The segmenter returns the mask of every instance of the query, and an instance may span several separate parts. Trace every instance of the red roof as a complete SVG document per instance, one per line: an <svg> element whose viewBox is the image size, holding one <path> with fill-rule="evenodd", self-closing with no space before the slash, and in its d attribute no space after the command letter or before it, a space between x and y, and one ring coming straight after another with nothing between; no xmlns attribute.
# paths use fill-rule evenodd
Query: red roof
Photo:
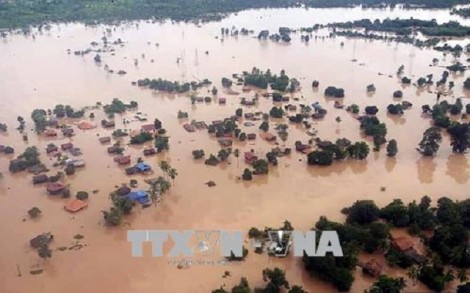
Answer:
<svg viewBox="0 0 470 293"><path fill-rule="evenodd" d="M131 157L129 156L121 156L123 157L119 157L117 161L119 165L125 165L130 163L131 161Z"/></svg>
<svg viewBox="0 0 470 293"><path fill-rule="evenodd" d="M413 247L413 243L410 238L404 237L400 237L392 239L392 245L396 248L402 251L405 251Z"/></svg>
<svg viewBox="0 0 470 293"><path fill-rule="evenodd" d="M67 150L73 148L73 144L71 143L64 143L66 144L62 144L61 147L63 150Z"/></svg>
<svg viewBox="0 0 470 293"><path fill-rule="evenodd" d="M258 159L256 155L252 152L245 152L244 154L245 162L250 164L257 160Z"/></svg>
<svg viewBox="0 0 470 293"><path fill-rule="evenodd" d="M82 200L74 199L70 201L63 207L68 211L72 212L76 212L86 207L87 207L88 204Z"/></svg>

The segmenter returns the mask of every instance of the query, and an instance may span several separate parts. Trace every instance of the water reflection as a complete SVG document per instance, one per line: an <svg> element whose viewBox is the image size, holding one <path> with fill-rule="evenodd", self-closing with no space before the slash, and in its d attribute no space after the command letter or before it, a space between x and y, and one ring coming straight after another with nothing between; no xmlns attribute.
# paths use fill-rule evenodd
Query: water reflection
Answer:
<svg viewBox="0 0 470 293"><path fill-rule="evenodd" d="M397 159L394 157L388 157L385 161L385 167L387 171L389 173L393 171L397 163Z"/></svg>
<svg viewBox="0 0 470 293"><path fill-rule="evenodd" d="M448 157L446 165L447 167L446 174L453 178L457 183L462 184L467 183L470 177L469 166L468 160L464 154L452 154L448 156Z"/></svg>
<svg viewBox="0 0 470 293"><path fill-rule="evenodd" d="M429 184L433 182L433 178L437 165L434 161L434 158L430 157L424 157L424 156L419 159L418 159L416 163L417 165L418 178L421 183L424 183Z"/></svg>

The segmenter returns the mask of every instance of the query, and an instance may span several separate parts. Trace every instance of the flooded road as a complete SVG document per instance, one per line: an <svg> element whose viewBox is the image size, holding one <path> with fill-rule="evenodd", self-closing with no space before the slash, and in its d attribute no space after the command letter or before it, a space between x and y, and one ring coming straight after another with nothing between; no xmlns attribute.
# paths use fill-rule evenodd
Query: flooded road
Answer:
<svg viewBox="0 0 470 293"><path fill-rule="evenodd" d="M304 272L300 258L277 259L255 254L251 248L246 261L228 266L194 266L183 270L168 264L166 258L151 258L148 246L145 258L132 258L126 235L127 229L215 229L248 231L250 227L277 227L288 219L297 230L309 230L322 214L336 220L344 220L339 210L359 199L373 199L381 206L398 197L407 202L429 195L434 201L444 195L456 199L468 198L465 191L470 175L467 155L453 155L446 135L435 158L423 158L414 150L431 121L421 117L421 106L436 102L436 94L410 86L403 87L395 76L398 67L403 64L406 76L416 79L433 73L436 81L454 58L435 51L415 48L411 45L339 38L312 41L308 44L300 43L300 35L294 35L292 43L286 45L244 36L220 38L220 28L234 25L258 31L265 28L275 30L280 26L296 27L371 17L377 18L396 17L436 18L440 22L461 18L448 15L448 11L363 10L356 9L303 9L247 11L231 16L219 23L209 23L200 27L193 24L151 23L127 24L116 27L86 27L81 24L61 24L35 37L19 35L10 36L0 42L0 121L9 125L8 134L0 134L0 144L13 146L19 155L27 145L36 145L42 152L41 158L50 168L52 163L43 151L49 142L59 144L71 141L82 150L87 166L68 179L73 194L83 189L91 193L88 208L72 216L63 210L64 199L47 196L45 187L32 186L30 174L8 174L8 162L11 156L0 155L0 171L5 176L0 182L0 231L4 239L0 245L0 292L177 292L208 292L225 284L230 288L246 275L252 287L263 286L261 272L263 268L276 266L285 269L290 284L297 284L312 292L334 292L333 288ZM328 110L327 117L312 124L321 139L335 140L344 136L353 141L366 139L360 133L358 121L344 110L333 108L334 101L323 96L324 89L329 85L345 88L344 104L375 105L379 108L378 118L387 124L387 139L397 139L399 152L396 158L388 158L384 149L378 153L371 152L367 160L338 162L329 167L307 167L305 154L295 153L279 159L279 166L270 168L270 174L248 183L236 179L248 165L232 156L228 162L212 168L192 159L191 150L204 149L207 155L219 151L217 141L205 132L186 133L176 115L179 110L189 112L189 119L209 122L232 115L240 105L240 97L254 97L254 91L235 96L225 93L220 83L222 77L251 70L254 66L277 73L282 69L301 82L302 90L295 95L301 103L318 102ZM137 207L121 228L104 228L101 211L110 207L109 193L129 179L98 142L98 136L110 135L112 130L96 129L83 132L74 127L77 135L72 138L38 138L31 129L30 112L36 108L52 108L57 104L69 104L76 108L110 102L114 98L139 102L139 110L162 121L170 136L170 152L147 159L159 176L158 161L165 159L180 173L171 191L157 206L141 210ZM148 77L184 81L210 79L219 90L218 97L227 97L227 105L199 103L192 106L188 95L156 93L130 85L132 81ZM55 235L52 258L44 262L28 245L29 239L40 233L50 231ZM115 46L115 53L101 53L102 65L93 62L94 52L82 57L72 54L77 50L85 50L106 35L109 41L121 39L125 46ZM400 117L387 116L386 107L393 102L392 93L399 89L403 91L405 99L414 105ZM258 138L255 144L237 142L234 146L243 152L252 149L262 156L275 146ZM463 103L468 104L470 95L462 90L462 84L468 74L450 75L456 85L448 101L464 95ZM292 147L297 139L305 143L310 137L299 127L289 123L289 137L285 144ZM352 292L360 292L370 287L373 281L357 270ZM55 251L57 247L71 245L78 232L86 237L81 242L88 245L81 250ZM18 115L26 118L29 140L26 144L16 129ZM273 106L271 100L260 97L259 106L250 108L244 107L244 112L267 111ZM32 206L40 207L42 214L38 220L23 220ZM125 147L135 162L142 153L142 147ZM115 71L124 70L128 73L122 76L105 72L105 64ZM378 88L373 96L366 95L366 86L372 83ZM37 266L45 269L43 274L34 276L28 273ZM105 115L101 110L94 110L97 124ZM133 122L125 128L140 129L141 122ZM318 90L311 89L313 79L321 82ZM140 188L147 188L142 177L136 176ZM240 127L246 131L258 133L258 127ZM209 189L204 183L211 179L218 185ZM122 117L116 117L117 128L122 127ZM439 59L439 66L429 66L434 58ZM210 88L203 88L198 94L205 96ZM232 277L221 278L227 269ZM387 268L386 273L397 274L396 270ZM409 285L413 291L426 289ZM328 35L328 31L319 31L318 36ZM58 170L51 167L51 175ZM343 122L334 121L339 116Z"/></svg>

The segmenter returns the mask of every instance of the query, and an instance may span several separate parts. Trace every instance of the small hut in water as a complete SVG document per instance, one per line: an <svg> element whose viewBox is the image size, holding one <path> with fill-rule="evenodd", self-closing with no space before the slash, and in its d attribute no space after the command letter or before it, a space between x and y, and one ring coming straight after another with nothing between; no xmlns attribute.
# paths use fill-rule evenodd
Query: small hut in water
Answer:
<svg viewBox="0 0 470 293"><path fill-rule="evenodd" d="M39 184L45 183L48 182L49 179L47 175L45 174L41 174L39 175L33 176L33 183L34 185Z"/></svg>
<svg viewBox="0 0 470 293"><path fill-rule="evenodd" d="M46 188L48 193L51 195L56 195L64 191L65 189L65 185L61 183L57 182L52 182L54 183L48 183L47 188Z"/></svg>

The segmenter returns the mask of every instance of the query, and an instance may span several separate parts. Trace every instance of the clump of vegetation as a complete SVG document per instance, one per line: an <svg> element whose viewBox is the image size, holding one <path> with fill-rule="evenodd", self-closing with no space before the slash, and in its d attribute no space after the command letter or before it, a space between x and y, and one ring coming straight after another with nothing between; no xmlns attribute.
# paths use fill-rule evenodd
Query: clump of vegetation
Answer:
<svg viewBox="0 0 470 293"><path fill-rule="evenodd" d="M417 149L422 155L427 156L434 156L437 152L440 146L440 142L442 141L442 137L440 128L434 126L429 128L424 132L423 137L420 143L419 144L419 148Z"/></svg>
<svg viewBox="0 0 470 293"><path fill-rule="evenodd" d="M111 104L107 105L104 106L104 109L105 113L110 114L119 114L123 113L128 109L130 109L138 107L138 103L134 101L132 101L128 104L123 103L122 101L116 98L112 100Z"/></svg>
<svg viewBox="0 0 470 293"><path fill-rule="evenodd" d="M344 89L340 88L337 88L333 86L330 86L326 88L324 93L325 95L326 96L338 98L342 98L345 96Z"/></svg>
<svg viewBox="0 0 470 293"><path fill-rule="evenodd" d="M140 132L140 133L132 137L131 138L130 143L134 145L138 144L142 144L146 142L151 141L155 138L154 137L151 133L147 132Z"/></svg>
<svg viewBox="0 0 470 293"><path fill-rule="evenodd" d="M269 69L265 72L264 72L257 68L255 66L250 73L246 72L243 73L244 85L248 85L255 86L259 88L267 89L270 85L271 89L283 92L287 91L292 92L296 91L300 84L295 78L290 78L282 69L279 76L273 75Z"/></svg>
<svg viewBox="0 0 470 293"><path fill-rule="evenodd" d="M40 216L42 211L37 207L34 207L29 210L28 211L28 215L32 218L36 218Z"/></svg>
<svg viewBox="0 0 470 293"><path fill-rule="evenodd" d="M242 179L246 181L248 181L252 180L253 176L252 175L252 171L250 169L246 168L243 173L242 175Z"/></svg>
<svg viewBox="0 0 470 293"><path fill-rule="evenodd" d="M188 113L186 112L182 112L184 111L179 110L177 114L177 118L180 119L185 119L189 117Z"/></svg>
<svg viewBox="0 0 470 293"><path fill-rule="evenodd" d="M397 141L395 139L391 139L388 143L386 148L387 150L387 156L392 157L396 156L396 155L398 152Z"/></svg>
<svg viewBox="0 0 470 293"><path fill-rule="evenodd" d="M147 87L153 90L172 92L184 93L190 91L191 89L195 90L201 87L206 86L211 84L210 80L205 79L201 82L186 82L181 84L176 81L172 81L161 79L163 78L154 79L144 78L146 79L141 79L136 82L139 87Z"/></svg>
<svg viewBox="0 0 470 293"><path fill-rule="evenodd" d="M16 158L18 159L10 161L9 167L9 171L13 173L20 172L25 170L29 167L41 164L39 157L39 153L36 147L32 146L33 147L27 147L23 153Z"/></svg>
<svg viewBox="0 0 470 293"><path fill-rule="evenodd" d="M88 193L88 192L83 191L79 191L78 193L77 191L76 197L77 199L82 200L87 200L89 196Z"/></svg>
<svg viewBox="0 0 470 293"><path fill-rule="evenodd" d="M204 150L200 149L198 150L193 150L192 153L194 159L200 159L204 157L205 155L205 154Z"/></svg>
<svg viewBox="0 0 470 293"><path fill-rule="evenodd" d="M358 114L360 111L360 109L358 105L356 104L351 104L353 105L349 105L346 109L347 112L350 112L354 114Z"/></svg>

